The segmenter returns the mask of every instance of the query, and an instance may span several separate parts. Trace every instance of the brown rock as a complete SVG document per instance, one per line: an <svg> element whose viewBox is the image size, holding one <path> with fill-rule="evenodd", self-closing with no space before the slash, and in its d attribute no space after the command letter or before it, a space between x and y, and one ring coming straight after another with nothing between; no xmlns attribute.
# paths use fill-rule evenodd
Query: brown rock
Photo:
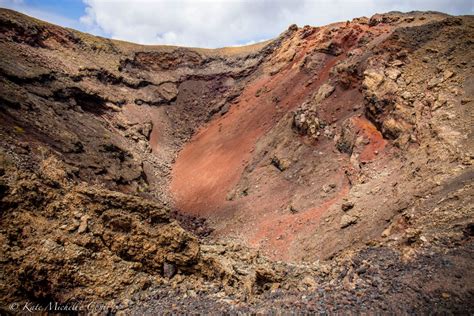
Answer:
<svg viewBox="0 0 474 316"><path fill-rule="evenodd" d="M325 83L326 84L321 85L316 94L314 95L312 101L313 99L314 104L318 104L319 103L330 96L334 91L335 89L335 87L329 84Z"/></svg>
<svg viewBox="0 0 474 316"><path fill-rule="evenodd" d="M170 279L171 278L176 274L177 270L176 266L167 262L166 261L163 265L163 276Z"/></svg>
<svg viewBox="0 0 474 316"><path fill-rule="evenodd" d="M274 156L271 160L271 164L276 167L279 171L284 171L288 169L290 165L290 161L289 160L284 158L280 158L276 156Z"/></svg>
<svg viewBox="0 0 474 316"><path fill-rule="evenodd" d="M364 72L364 76L363 87L366 89L370 91L375 91L384 81L385 76L384 76L383 72L373 69L369 69L371 70L367 70Z"/></svg>
<svg viewBox="0 0 474 316"><path fill-rule="evenodd" d="M78 233L83 233L87 231L88 225L88 221L90 218L90 216L86 215L85 215L81 217L81 220L80 225L78 229Z"/></svg>
<svg viewBox="0 0 474 316"><path fill-rule="evenodd" d="M345 214L341 217L340 226L341 230L342 229L352 225L356 224L359 218L356 216Z"/></svg>
<svg viewBox="0 0 474 316"><path fill-rule="evenodd" d="M341 206L342 211L346 212L354 207L355 204L353 202L349 201L348 202L344 202Z"/></svg>

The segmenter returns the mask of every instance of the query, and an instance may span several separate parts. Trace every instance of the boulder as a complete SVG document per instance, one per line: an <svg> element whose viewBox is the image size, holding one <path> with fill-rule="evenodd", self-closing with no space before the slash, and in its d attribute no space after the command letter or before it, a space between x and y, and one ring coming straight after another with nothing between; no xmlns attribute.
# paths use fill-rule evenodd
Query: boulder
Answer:
<svg viewBox="0 0 474 316"><path fill-rule="evenodd" d="M160 85L158 90L161 95L165 101L169 102L173 100L177 97L178 93L178 90L175 84L171 83L168 82Z"/></svg>

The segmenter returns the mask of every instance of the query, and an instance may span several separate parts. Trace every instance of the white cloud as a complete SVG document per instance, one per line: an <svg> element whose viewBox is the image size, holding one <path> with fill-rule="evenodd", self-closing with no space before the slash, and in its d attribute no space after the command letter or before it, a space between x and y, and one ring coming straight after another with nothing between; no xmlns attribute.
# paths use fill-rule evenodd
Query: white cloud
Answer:
<svg viewBox="0 0 474 316"><path fill-rule="evenodd" d="M434 10L448 12L452 14L473 14L473 5L471 0L433 0L429 1L419 0L400 0L396 1L382 0L361 0L357 1L327 0L318 1L314 0L272 0L134 0L84 0L87 6L86 15L80 20L86 25L98 27L113 38L146 44L172 44L188 46L215 47L238 45L274 37L294 23L301 25L322 25L338 21L342 21L360 16L369 16L377 12L384 12L392 10L406 11L415 10Z"/></svg>
<svg viewBox="0 0 474 316"><path fill-rule="evenodd" d="M86 31L95 34L145 44L171 44L187 46L216 47L242 45L276 37L291 24L306 25L323 25L333 22L346 20L361 16L369 16L377 12L423 10L432 10L446 12L452 14L474 14L474 1L470 0L303 0L82 0L86 6L83 16L78 20L69 18L56 14L39 3L26 0L0 0L0 6L10 8L53 23ZM61 5L68 7L68 1L64 1Z"/></svg>

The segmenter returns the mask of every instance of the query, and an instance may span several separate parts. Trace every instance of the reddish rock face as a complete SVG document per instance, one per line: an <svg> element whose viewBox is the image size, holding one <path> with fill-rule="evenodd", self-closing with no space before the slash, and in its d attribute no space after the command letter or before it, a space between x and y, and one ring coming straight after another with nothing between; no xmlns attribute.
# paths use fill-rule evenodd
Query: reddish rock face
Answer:
<svg viewBox="0 0 474 316"><path fill-rule="evenodd" d="M472 195L472 108L474 88L472 43L474 22L471 16L453 17L437 13L391 13L318 27L291 27L274 40L250 46L214 50L140 45L103 39L58 27L3 9L0 14L0 232L3 252L0 297L7 303L19 298L71 300L75 297L93 299L129 298L132 293L188 299L199 308L182 303L183 311L208 311L207 298L219 310L216 297L237 299L243 312L269 308L269 303L287 307L302 299L289 293L306 293L322 307L302 311L336 311L348 298L373 300L374 293L388 293L383 302L395 311L427 308L430 300L450 311L461 303L460 312L472 312L472 306L458 298L472 296L474 281L460 285L457 277L446 272L446 262L456 262L456 273L472 281ZM155 308L174 306L174 301L144 299ZM400 284L407 284L415 292L400 294ZM324 297L315 297L317 286L328 290ZM426 288L425 274L437 276Z"/></svg>
<svg viewBox="0 0 474 316"><path fill-rule="evenodd" d="M339 205L351 195L351 190L370 183L374 173L388 173L390 180L403 182L401 173L395 171L400 165L400 153L419 152L417 121L429 121L425 115L417 116L415 100L407 97L407 90L426 89L419 80L413 82L413 73L420 74L417 64L420 52L432 45L439 45L441 38L413 43L412 37L415 30L428 36L436 29L448 35L452 23L459 23L441 16L431 16L429 20L406 20L399 16L372 20L371 26L359 20L318 28L304 28L287 33L279 45L247 80L241 92L224 116L215 118L200 128L179 153L172 170L170 188L176 207L183 212L212 219L218 236L232 236L276 259L299 260L309 254L304 245L320 235L337 240L338 247L332 249L321 244L311 256L324 258L354 242L352 237L342 239L338 230L330 231L338 227ZM368 194L364 194L360 199L361 223L370 218L371 225L361 224L352 227L348 233L362 242L375 238L382 232L383 222L398 207L385 205L380 199L378 203ZM405 197L410 187L384 198L394 202ZM423 94L418 94L419 102L425 102ZM374 214L370 209L385 209ZM289 212L296 205L299 212ZM430 78L428 70L422 78ZM386 183L383 187L390 188L392 184Z"/></svg>

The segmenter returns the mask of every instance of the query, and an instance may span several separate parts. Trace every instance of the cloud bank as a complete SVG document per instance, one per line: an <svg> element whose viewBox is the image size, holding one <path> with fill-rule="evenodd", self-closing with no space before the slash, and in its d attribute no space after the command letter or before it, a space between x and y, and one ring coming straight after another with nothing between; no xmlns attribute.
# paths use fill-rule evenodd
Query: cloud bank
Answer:
<svg viewBox="0 0 474 316"><path fill-rule="evenodd" d="M217 47L248 44L276 37L291 24L306 25L323 25L334 22L347 20L361 16L370 16L376 13L392 11L433 10L456 15L474 14L474 0L291 0L82 0L83 6L78 0L74 0L85 12L75 13L76 17L62 16L50 8L43 6L45 2L29 0L0 0L0 6L11 8L50 22L103 36L145 44L164 44L205 47ZM78 8L72 8L72 0L55 1L55 8L68 8L76 12Z"/></svg>
<svg viewBox="0 0 474 316"><path fill-rule="evenodd" d="M245 44L275 37L293 23L300 25L322 25L361 16L369 16L377 12L423 10L432 10L446 12L452 14L472 14L474 1L470 0L435 0L429 1L419 0L399 1L377 0L361 0L357 1L327 0L318 1L314 0L195 0L137 0L133 1L86 0L86 15L80 21L91 27L98 28L113 38L146 44L170 44L205 47L218 47Z"/></svg>

